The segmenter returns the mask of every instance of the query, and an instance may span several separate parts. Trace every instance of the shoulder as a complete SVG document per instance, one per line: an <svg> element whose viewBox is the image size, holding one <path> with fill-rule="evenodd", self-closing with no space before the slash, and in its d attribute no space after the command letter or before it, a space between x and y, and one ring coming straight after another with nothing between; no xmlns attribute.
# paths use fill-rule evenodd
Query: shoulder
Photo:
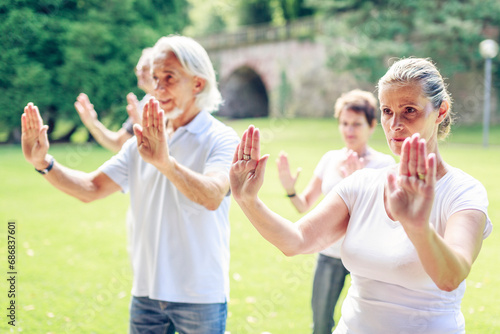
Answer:
<svg viewBox="0 0 500 334"><path fill-rule="evenodd" d="M396 164L396 162L392 155L385 154L375 150L371 149L371 153L370 154L371 156L369 161L366 167L371 168L380 168Z"/></svg>

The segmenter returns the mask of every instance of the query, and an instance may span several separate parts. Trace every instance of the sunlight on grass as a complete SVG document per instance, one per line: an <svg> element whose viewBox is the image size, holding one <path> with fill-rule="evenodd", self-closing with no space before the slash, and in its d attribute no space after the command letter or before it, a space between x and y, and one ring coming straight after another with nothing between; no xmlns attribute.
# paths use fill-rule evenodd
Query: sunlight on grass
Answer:
<svg viewBox="0 0 500 334"><path fill-rule="evenodd" d="M8 221L17 221L18 285L18 328L27 333L126 333L128 326L128 311L131 283L131 276L126 244L125 214L128 207L128 196L118 193L96 203L84 204L54 189L24 160L19 146L0 146L0 165L2 185L0 192L0 258L6 259L6 225ZM233 334L270 333L274 334L309 333L311 324L310 298L315 255L310 255L287 258L260 236L233 201L230 213L231 223L231 265L230 270L231 298L229 302L227 331ZM292 169L303 167L296 189L304 188L321 156L328 150L342 147L335 120L329 119L297 119L289 120L254 119L228 122L240 135L251 122L262 130L262 154L271 154L260 196L271 209L293 221L300 217L288 200L279 183L275 161L280 149L288 153ZM500 298L500 270L496 265L500 247L500 238L495 229L493 234L487 239L467 281L468 285L462 308L466 321L467 333L500 333L500 310L496 303ZM441 153L448 163L465 171L482 181L489 193L490 209L489 214L494 224L500 220L500 178L497 171L500 161L500 131L491 132L492 145L487 149L482 148L481 131L461 127L456 129L450 140L442 145ZM52 145L51 152L59 162L73 168L91 172L112 155L94 144ZM383 133L379 127L374 135L371 145L376 149L389 153ZM4 297L7 290L6 281L3 277L0 281L0 292ZM7 332L10 328L1 316L0 332ZM7 298L1 297L0 306L5 311ZM0 267L6 273L5 260ZM335 317L341 316L339 305Z"/></svg>

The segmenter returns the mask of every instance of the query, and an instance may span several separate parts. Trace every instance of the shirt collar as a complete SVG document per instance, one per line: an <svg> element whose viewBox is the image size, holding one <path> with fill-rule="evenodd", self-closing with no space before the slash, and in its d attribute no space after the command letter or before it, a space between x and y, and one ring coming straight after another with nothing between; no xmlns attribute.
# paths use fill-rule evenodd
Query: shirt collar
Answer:
<svg viewBox="0 0 500 334"><path fill-rule="evenodd" d="M186 131L196 134L200 133L210 124L209 119L210 115L207 111L203 110L201 110L195 117L193 120L183 127Z"/></svg>

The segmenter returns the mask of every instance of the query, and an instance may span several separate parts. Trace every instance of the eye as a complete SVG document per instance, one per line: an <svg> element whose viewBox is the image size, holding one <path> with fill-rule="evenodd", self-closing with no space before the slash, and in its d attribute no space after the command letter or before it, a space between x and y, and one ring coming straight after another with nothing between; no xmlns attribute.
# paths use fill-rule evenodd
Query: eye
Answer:
<svg viewBox="0 0 500 334"><path fill-rule="evenodd" d="M407 113L415 113L416 111L416 109L412 107L407 107L406 110Z"/></svg>
<svg viewBox="0 0 500 334"><path fill-rule="evenodd" d="M382 111L383 114L387 114L388 115L392 114L391 110L388 108L383 108Z"/></svg>

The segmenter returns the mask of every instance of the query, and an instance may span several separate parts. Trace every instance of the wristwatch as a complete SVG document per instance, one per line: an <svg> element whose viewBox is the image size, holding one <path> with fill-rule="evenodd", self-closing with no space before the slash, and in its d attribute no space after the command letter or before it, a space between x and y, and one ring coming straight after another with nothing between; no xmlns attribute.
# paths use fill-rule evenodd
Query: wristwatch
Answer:
<svg viewBox="0 0 500 334"><path fill-rule="evenodd" d="M50 156L50 161L48 167L44 168L46 169L39 170L35 168L35 170L39 173L43 175L47 174L53 167L55 160L53 156Z"/></svg>

